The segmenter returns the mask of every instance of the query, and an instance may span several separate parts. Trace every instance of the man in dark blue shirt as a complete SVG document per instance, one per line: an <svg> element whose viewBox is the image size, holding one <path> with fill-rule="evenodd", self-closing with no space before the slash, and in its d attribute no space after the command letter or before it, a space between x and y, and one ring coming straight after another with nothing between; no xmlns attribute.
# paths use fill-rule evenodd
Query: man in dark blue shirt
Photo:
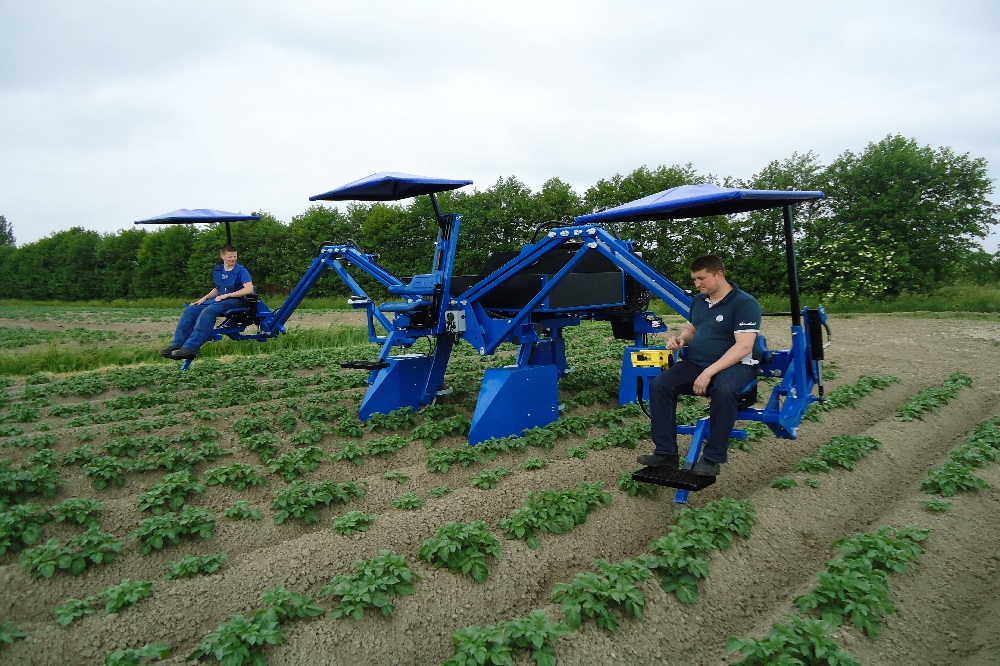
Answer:
<svg viewBox="0 0 1000 666"><path fill-rule="evenodd" d="M709 411L709 436L701 458L693 467L692 473L716 477L722 464L727 462L730 434L735 424L740 394L756 374L755 341L760 330L761 308L754 298L726 279L722 260L713 254L696 258L690 267L691 277L700 293L692 302L688 322L678 333L667 340L666 347L672 350L687 346L687 356L662 372L650 384L651 431L655 453L638 457L639 464L677 468L679 464L676 425L676 407L678 396L682 394L708 396L711 400Z"/></svg>
<svg viewBox="0 0 1000 666"><path fill-rule="evenodd" d="M178 323L173 340L170 346L159 351L164 358L185 359L196 357L201 346L210 339L217 317L224 316L231 310L245 306L242 297L254 293L254 288L250 274L245 267L237 263L238 253L233 245L224 245L219 252L223 263L215 267L213 274L214 288L206 295L186 307Z"/></svg>

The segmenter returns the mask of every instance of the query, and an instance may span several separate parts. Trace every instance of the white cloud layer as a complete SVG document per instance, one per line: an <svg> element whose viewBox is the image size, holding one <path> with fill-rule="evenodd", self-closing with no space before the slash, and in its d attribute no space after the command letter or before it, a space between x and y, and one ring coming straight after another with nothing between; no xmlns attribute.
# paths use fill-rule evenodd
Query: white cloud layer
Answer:
<svg viewBox="0 0 1000 666"><path fill-rule="evenodd" d="M700 173L747 178L774 160L812 149L823 163L894 133L989 160L991 176L1000 179L1000 5L989 0L798 2L678 2L674 0L461 2L454 0L343 2L222 0L36 1L0 3L0 208L21 244L76 225L104 233L131 226L132 221L183 207L270 212L285 221L309 207L308 197L382 169L473 180L481 190L511 175L537 190L548 178L559 177L581 191L598 180L645 165L692 164ZM999 237L994 233L985 246L995 252Z"/></svg>

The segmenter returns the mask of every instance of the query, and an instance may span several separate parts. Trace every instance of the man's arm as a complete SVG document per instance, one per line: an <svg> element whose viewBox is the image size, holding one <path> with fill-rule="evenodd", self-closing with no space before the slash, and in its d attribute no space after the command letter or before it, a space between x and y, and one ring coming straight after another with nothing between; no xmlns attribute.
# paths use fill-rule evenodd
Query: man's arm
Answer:
<svg viewBox="0 0 1000 666"><path fill-rule="evenodd" d="M213 288L209 293L204 296L194 303L196 305L200 305L207 301L215 298L218 294L218 288Z"/></svg>
<svg viewBox="0 0 1000 666"><path fill-rule="evenodd" d="M722 357L703 371L694 382L693 391L698 395L706 395L708 386L711 380L717 373L742 361L747 355L751 354L758 334L752 331L736 331L735 336L735 342Z"/></svg>
<svg viewBox="0 0 1000 666"><path fill-rule="evenodd" d="M245 282L242 289L226 294L220 294L216 296L215 301L221 301L230 298L237 298L254 293L253 282ZM217 290L214 290L217 294Z"/></svg>
<svg viewBox="0 0 1000 666"><path fill-rule="evenodd" d="M680 330L678 334L667 339L665 347L671 350L680 348L688 344L696 332L694 325L689 322Z"/></svg>

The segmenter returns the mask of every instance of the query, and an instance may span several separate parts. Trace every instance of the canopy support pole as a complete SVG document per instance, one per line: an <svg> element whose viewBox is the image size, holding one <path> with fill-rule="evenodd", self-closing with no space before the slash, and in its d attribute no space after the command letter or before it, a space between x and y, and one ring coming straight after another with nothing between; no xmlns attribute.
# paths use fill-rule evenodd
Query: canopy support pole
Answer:
<svg viewBox="0 0 1000 666"><path fill-rule="evenodd" d="M801 313L799 287L797 276L797 271L794 247L794 224L791 204L786 204L783 208L785 247L791 313L793 326L801 326Z"/></svg>

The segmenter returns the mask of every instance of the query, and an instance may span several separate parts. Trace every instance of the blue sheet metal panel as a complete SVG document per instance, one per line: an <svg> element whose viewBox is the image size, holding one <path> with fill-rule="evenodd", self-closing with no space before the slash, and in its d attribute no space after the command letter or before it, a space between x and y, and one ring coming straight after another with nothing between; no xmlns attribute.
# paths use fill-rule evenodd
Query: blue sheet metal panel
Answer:
<svg viewBox="0 0 1000 666"><path fill-rule="evenodd" d="M209 209L179 209L174 211L166 213L147 219L134 221L135 224L180 224L227 222L254 220L260 220L260 216Z"/></svg>
<svg viewBox="0 0 1000 666"><path fill-rule="evenodd" d="M535 366L488 369L485 373L469 433L470 444L477 444L493 438L520 436L529 428L542 427L558 419L558 378L556 365Z"/></svg>
<svg viewBox="0 0 1000 666"><path fill-rule="evenodd" d="M363 400L359 412L360 420L365 421L374 413L387 414L402 407L409 407L415 411L421 406L421 401L433 364L433 357L413 354L388 357L389 367L378 371Z"/></svg>
<svg viewBox="0 0 1000 666"><path fill-rule="evenodd" d="M577 224L600 223L618 221L641 221L698 217L729 214L773 208L779 208L804 201L823 198L824 193L817 191L760 190L721 187L709 184L698 184L675 187L601 212L575 217Z"/></svg>
<svg viewBox="0 0 1000 666"><path fill-rule="evenodd" d="M457 180L427 177L395 172L379 172L321 194L309 197L309 201L324 200L340 201L345 200L380 201L397 200L456 189L471 184L472 180Z"/></svg>

